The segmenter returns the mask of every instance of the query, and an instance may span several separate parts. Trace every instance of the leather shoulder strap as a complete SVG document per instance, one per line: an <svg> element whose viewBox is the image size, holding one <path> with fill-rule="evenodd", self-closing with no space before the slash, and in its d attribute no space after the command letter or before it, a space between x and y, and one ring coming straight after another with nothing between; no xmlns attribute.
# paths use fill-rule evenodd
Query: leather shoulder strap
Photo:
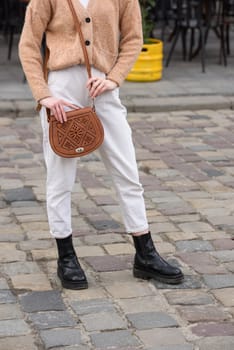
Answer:
<svg viewBox="0 0 234 350"><path fill-rule="evenodd" d="M88 77L91 78L91 69L89 61L88 54L85 43L79 20L71 0L67 0L72 14L76 29L79 35L80 40L82 48L85 61L86 69L87 69ZM49 57L49 50L46 45L45 54L44 64L43 66L44 76L47 82L48 75L48 72L47 65Z"/></svg>
<svg viewBox="0 0 234 350"><path fill-rule="evenodd" d="M68 3L73 16L74 22L78 33L80 38L80 40L82 47L83 52L86 66L89 78L91 78L91 69L89 61L88 54L85 43L83 35L80 24L79 20L74 8L73 4L71 0L68 0Z"/></svg>

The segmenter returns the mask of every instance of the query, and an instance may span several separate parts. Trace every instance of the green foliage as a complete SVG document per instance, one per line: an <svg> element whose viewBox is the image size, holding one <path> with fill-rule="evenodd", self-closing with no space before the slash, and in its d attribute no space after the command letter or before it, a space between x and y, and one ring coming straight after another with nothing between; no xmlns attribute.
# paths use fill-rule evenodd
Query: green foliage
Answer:
<svg viewBox="0 0 234 350"><path fill-rule="evenodd" d="M147 43L151 35L151 33L154 27L154 10L156 2L156 0L139 0L140 5L141 9L142 17L143 35L144 39L144 43Z"/></svg>

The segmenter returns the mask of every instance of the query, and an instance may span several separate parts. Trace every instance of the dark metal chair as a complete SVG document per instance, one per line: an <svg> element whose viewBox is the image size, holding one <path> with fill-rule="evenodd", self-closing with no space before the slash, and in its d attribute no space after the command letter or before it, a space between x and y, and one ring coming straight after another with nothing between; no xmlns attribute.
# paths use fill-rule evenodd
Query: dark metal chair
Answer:
<svg viewBox="0 0 234 350"><path fill-rule="evenodd" d="M3 0L3 14L4 18L3 27L3 33L8 43L8 53L7 57L9 61L11 59L13 43L15 34L20 33L21 30L23 25L26 5L26 3L21 2L18 0Z"/></svg>
<svg viewBox="0 0 234 350"><path fill-rule="evenodd" d="M172 24L173 28L177 17L177 5L176 0L158 0L156 1L155 12L155 17L156 29L158 26L161 30L161 40L163 41L165 40L165 36L166 28ZM170 35L169 39L174 36L173 35L174 29Z"/></svg>
<svg viewBox="0 0 234 350"><path fill-rule="evenodd" d="M233 26L234 22L234 0L223 0L222 18L221 21L222 21L221 30L224 32L220 34L222 35L224 42L223 46L224 48L226 54L227 52L227 55L230 55L230 29L232 24Z"/></svg>
<svg viewBox="0 0 234 350"><path fill-rule="evenodd" d="M166 61L166 66L168 67L174 51L176 45L180 35L182 40L182 51L184 60L192 58L192 52L195 42L195 32L198 31L199 33L199 45L201 53L201 58L202 72L205 72L205 43L206 27L207 23L204 19L204 6L203 1L199 0L176 0L177 6L177 18L176 22L174 38ZM190 40L190 44L189 57L187 50L187 34L189 30L191 34Z"/></svg>
<svg viewBox="0 0 234 350"><path fill-rule="evenodd" d="M210 0L212 4L210 12L209 24L210 23L206 33L206 42L208 37L210 29L214 30L220 42L220 63L224 63L225 67L227 64L227 56L230 55L230 31L231 25L234 25L234 0Z"/></svg>

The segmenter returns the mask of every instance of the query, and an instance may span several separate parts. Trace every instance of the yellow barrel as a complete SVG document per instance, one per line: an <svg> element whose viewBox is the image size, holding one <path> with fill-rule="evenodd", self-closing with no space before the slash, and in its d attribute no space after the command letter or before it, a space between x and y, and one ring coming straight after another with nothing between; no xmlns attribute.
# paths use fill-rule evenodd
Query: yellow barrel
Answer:
<svg viewBox="0 0 234 350"><path fill-rule="evenodd" d="M132 81L137 81L141 82L146 81L154 81L162 79L163 61L163 44L161 40L155 39L149 39L149 44L144 44L141 52L138 58L130 72L125 80Z"/></svg>

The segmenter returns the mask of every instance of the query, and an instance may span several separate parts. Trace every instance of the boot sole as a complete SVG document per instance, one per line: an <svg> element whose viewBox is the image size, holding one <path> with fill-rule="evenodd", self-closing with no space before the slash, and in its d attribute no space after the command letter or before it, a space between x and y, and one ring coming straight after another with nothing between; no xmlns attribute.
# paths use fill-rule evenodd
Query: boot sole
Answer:
<svg viewBox="0 0 234 350"><path fill-rule="evenodd" d="M63 287L67 289L78 290L87 289L88 287L88 282L86 281L79 282L75 283L69 282L63 279L61 275L60 276L59 271L57 274L60 280Z"/></svg>
<svg viewBox="0 0 234 350"><path fill-rule="evenodd" d="M153 279L164 283L171 284L179 284L184 281L184 276L182 275L180 275L176 277L165 277L159 274L148 272L142 270L136 269L138 268L133 268L133 276L136 278L145 279L143 280Z"/></svg>

